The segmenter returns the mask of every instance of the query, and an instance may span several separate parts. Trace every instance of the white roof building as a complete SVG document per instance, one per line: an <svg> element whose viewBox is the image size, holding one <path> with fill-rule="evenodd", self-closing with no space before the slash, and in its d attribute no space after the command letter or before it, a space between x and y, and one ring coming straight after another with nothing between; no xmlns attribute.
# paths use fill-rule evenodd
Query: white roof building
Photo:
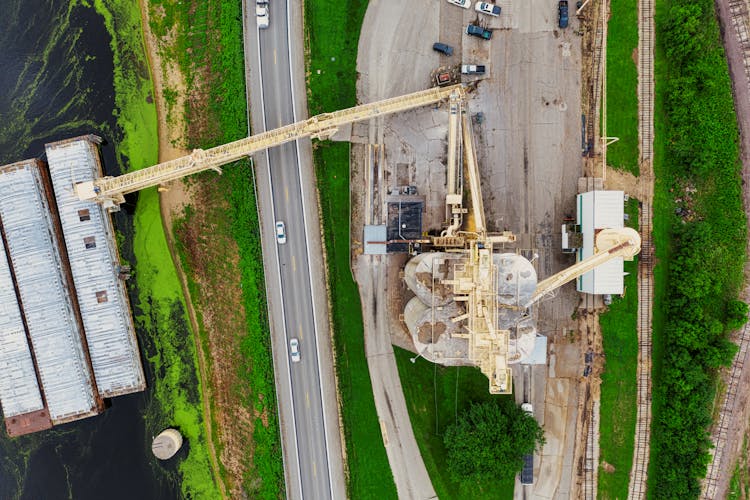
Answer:
<svg viewBox="0 0 750 500"><path fill-rule="evenodd" d="M593 255L596 232L608 228L622 228L624 224L624 191L605 191L597 190L577 195L577 220L583 239L583 245L579 250L577 256L578 261ZM592 294L623 294L624 288L623 257L617 257L601 265L577 279L577 291Z"/></svg>
<svg viewBox="0 0 750 500"><path fill-rule="evenodd" d="M11 275L4 244L0 240L0 405L6 419L15 416L41 410L44 406L39 387L36 374Z"/></svg>
<svg viewBox="0 0 750 500"><path fill-rule="evenodd" d="M93 387L93 380L81 332L63 270L63 260L58 250L53 220L46 198L41 171L35 160L0 167L0 219L5 237L10 266L14 273L22 310L25 318L35 357L39 377L53 424L62 423L99 413L100 401Z"/></svg>
<svg viewBox="0 0 750 500"><path fill-rule="evenodd" d="M74 183L92 180L101 175L99 151L93 136L76 138L46 145L46 153L71 271L98 390L102 397L111 397L145 390L145 380L124 280L118 278L120 261L110 215L98 203L79 200L74 191Z"/></svg>

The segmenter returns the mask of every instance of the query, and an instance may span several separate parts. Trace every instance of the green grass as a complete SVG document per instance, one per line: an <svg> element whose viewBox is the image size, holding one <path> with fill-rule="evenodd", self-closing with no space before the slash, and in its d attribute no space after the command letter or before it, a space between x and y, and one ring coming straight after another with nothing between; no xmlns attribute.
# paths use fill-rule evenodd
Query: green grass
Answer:
<svg viewBox="0 0 750 500"><path fill-rule="evenodd" d="M198 376L197 355L189 325L185 318L184 299L167 244L160 218L158 195L154 187L141 192L134 219L135 233L133 248L137 260L136 269L140 300L138 306L142 313L136 318L150 336L153 343L147 350L149 362L155 374L152 391L152 400L147 411L147 426L149 430L158 432L159 427L175 426L182 432L190 446L190 454L178 465L182 478L181 488L184 496L196 498L219 498L219 492L212 475L206 442L201 386Z"/></svg>
<svg viewBox="0 0 750 500"><path fill-rule="evenodd" d="M397 498L396 490L385 451L372 393L372 388L365 356L361 308L358 291L351 275L349 261L349 221L349 144L324 142L315 144L314 156L322 213L332 307L332 321L337 364L336 368L341 399L349 477L348 492L352 499L376 499ZM305 3L305 30L308 58L308 104L311 115L356 105L356 58L360 27L367 5L367 0L350 0L337 2L330 0L312 0Z"/></svg>
<svg viewBox="0 0 750 500"><path fill-rule="evenodd" d="M345 143L334 143L326 142L317 144L315 155L316 170L322 211L332 307L332 321L337 375L342 404L342 414L349 472L349 497L359 499L379 499L396 498L396 490L384 446L376 411L370 377L365 354L361 306L358 290L350 272L349 261L349 226L346 222L349 218L349 145Z"/></svg>
<svg viewBox="0 0 750 500"><path fill-rule="evenodd" d="M184 299L163 231L156 188L141 191L134 218L134 235L133 246L140 312L136 319L147 334L144 350L151 369L155 374L145 418L148 431L154 435L167 426L174 426L180 429L190 445L188 455L178 465L182 479L181 488L183 496L197 498L217 498L218 492L212 474L206 446L200 385L197 375L197 359L191 333L184 314ZM137 4L119 1L106 3L96 0L93 5L103 18L111 36L115 67L114 83L118 125L124 134L117 147L117 157L123 170L134 170L156 163L157 157L156 110L150 99L152 92L142 41L140 15Z"/></svg>
<svg viewBox="0 0 750 500"><path fill-rule="evenodd" d="M514 480L499 481L468 488L452 480L447 465L447 452L443 442L443 435L447 427L456 422L457 415L474 403L512 398L512 396L489 395L487 378L475 367L443 367L418 358L414 364L409 361L414 356L411 352L394 347L400 377L412 426L420 451L434 488L439 498L447 500L452 499L500 500L513 498Z"/></svg>
<svg viewBox="0 0 750 500"><path fill-rule="evenodd" d="M638 43L638 0L619 0L611 3L611 14L608 25L607 62L607 134L619 137L619 141L607 147L607 163L612 166L632 173L637 176L639 172L638 159L639 155L638 132L637 69L635 55Z"/></svg>
<svg viewBox="0 0 750 500"><path fill-rule="evenodd" d="M235 388L250 413L255 412L252 447L240 458L246 469L242 488L253 498L278 498L284 490L283 468L266 303L264 277L253 179L248 160L224 167L224 174L218 178L212 171L189 182L213 183L205 191L212 204L221 204L227 208L217 210L210 208L223 221L212 226L211 230L220 231L219 239L232 237L238 245L242 292L246 324L244 332L239 333L241 361L237 367L239 387ZM174 27L174 42L165 55L177 62L186 78L189 93L203 99L188 101L185 113L188 124L184 143L191 147L207 148L247 136L247 127L241 13L241 2L236 0L185 1L163 0L150 0L160 14L152 17L151 26L156 36L166 36ZM225 266L232 256L225 254L209 265ZM200 331L201 343L207 354L208 337L205 331ZM197 291L199 287L194 276L189 276L190 286ZM165 96L174 103L174 96L166 91Z"/></svg>
<svg viewBox="0 0 750 500"><path fill-rule="evenodd" d="M636 376L638 349L637 320L638 296L637 269L637 259L631 262L625 262L625 272L629 273L625 278L625 294L623 298L614 298L608 312L600 316L604 350L606 361L601 383L600 460L614 467L614 472L608 472L600 467L598 485L600 498L606 499L627 498L630 470L632 465L637 403L637 391ZM638 229L638 201L630 198L625 211L631 216L628 225Z"/></svg>
<svg viewBox="0 0 750 500"><path fill-rule="evenodd" d="M748 444L747 435L743 440L742 452L737 462L732 476L730 480L729 489L727 493L727 500L742 500L750 497L750 471L748 468Z"/></svg>

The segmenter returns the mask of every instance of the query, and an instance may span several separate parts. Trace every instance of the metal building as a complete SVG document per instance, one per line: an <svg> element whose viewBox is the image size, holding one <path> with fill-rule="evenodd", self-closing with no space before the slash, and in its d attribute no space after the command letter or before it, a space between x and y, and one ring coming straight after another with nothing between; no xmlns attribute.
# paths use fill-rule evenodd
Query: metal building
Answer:
<svg viewBox="0 0 750 500"><path fill-rule="evenodd" d="M98 144L101 140L95 136L83 136L46 145L46 153L68 257L98 391L102 397L111 397L145 390L145 382L125 284L119 277L121 269L114 231L110 217L99 203L79 200L74 190L75 183L89 181L102 176Z"/></svg>
<svg viewBox="0 0 750 500"><path fill-rule="evenodd" d="M8 262L4 243L0 240L0 406L5 417L6 429L9 435L14 436L24 433L23 429L32 427L38 430L51 427L51 423L42 398L32 357L18 303ZM41 422L33 426L35 414Z"/></svg>
<svg viewBox="0 0 750 500"><path fill-rule="evenodd" d="M577 261L582 260L594 254L594 246L596 234L603 229L612 228L616 229L624 227L624 191L606 191L596 190L577 195L577 221L583 241L583 246L578 250ZM592 294L606 294L621 295L624 289L623 257L617 257L601 265L578 278L577 283L577 291Z"/></svg>
<svg viewBox="0 0 750 500"><path fill-rule="evenodd" d="M54 216L46 196L44 173L36 161L27 161L0 167L0 216L10 267L14 277L21 306L34 354L40 381L52 423L59 424L99 413L102 402L93 386L93 378L83 336L71 296L63 259L59 251Z"/></svg>

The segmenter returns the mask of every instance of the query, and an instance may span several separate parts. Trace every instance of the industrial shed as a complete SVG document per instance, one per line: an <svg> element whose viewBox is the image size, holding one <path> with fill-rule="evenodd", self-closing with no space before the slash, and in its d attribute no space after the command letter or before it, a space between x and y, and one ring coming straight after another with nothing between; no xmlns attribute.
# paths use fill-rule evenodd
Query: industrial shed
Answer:
<svg viewBox="0 0 750 500"><path fill-rule="evenodd" d="M577 195L577 222L582 238L582 247L578 249L577 260L579 261L593 255L595 236L598 231L608 228L622 228L624 224L624 192L596 190ZM578 278L577 283L577 290L584 293L621 295L624 289L623 257L617 257Z"/></svg>

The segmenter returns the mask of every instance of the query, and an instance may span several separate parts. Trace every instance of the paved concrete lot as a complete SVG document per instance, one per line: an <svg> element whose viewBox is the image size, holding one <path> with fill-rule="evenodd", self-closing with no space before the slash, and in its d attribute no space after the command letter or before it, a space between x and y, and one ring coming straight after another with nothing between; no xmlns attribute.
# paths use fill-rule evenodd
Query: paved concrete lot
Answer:
<svg viewBox="0 0 750 500"><path fill-rule="evenodd" d="M462 63L487 64L489 73L480 77L464 76L464 82L477 81L477 88L467 106L473 117L487 221L490 230L512 230L518 237L518 244L508 250L522 250L529 256L536 252L539 278L543 279L574 263L571 257L560 252L560 225L565 215L574 213L578 177L582 175L580 91L581 54L577 20L573 17L567 30L557 30L557 4L555 0L497 1L504 11L499 18L493 18L440 1L416 0L409 2L379 0L371 1L361 35L358 61L360 102L368 102L430 87L433 69ZM389 190L406 183L417 186L418 194L425 198L424 229L438 229L444 221L445 167L448 112L443 105L440 109L419 109L352 127L354 142L381 145L378 195L372 199L378 213ZM557 372L548 374L545 366L531 367L531 393L537 417L547 428L548 442L536 466L537 483L526 492L538 498L566 498L570 491L578 397L576 381L581 353L577 345L559 344ZM572 284L565 287L553 298L538 304L538 331L551 335L576 326L570 317L580 302ZM356 256L360 239L363 205L368 198L362 193L354 193L352 235ZM365 146L353 147L353 185L362 185L368 152ZM465 35L466 25L474 21L494 30L491 42ZM454 47L454 56L448 57L431 50L436 40ZM515 380L516 391L522 391L523 381ZM561 372L560 358L566 366Z"/></svg>

